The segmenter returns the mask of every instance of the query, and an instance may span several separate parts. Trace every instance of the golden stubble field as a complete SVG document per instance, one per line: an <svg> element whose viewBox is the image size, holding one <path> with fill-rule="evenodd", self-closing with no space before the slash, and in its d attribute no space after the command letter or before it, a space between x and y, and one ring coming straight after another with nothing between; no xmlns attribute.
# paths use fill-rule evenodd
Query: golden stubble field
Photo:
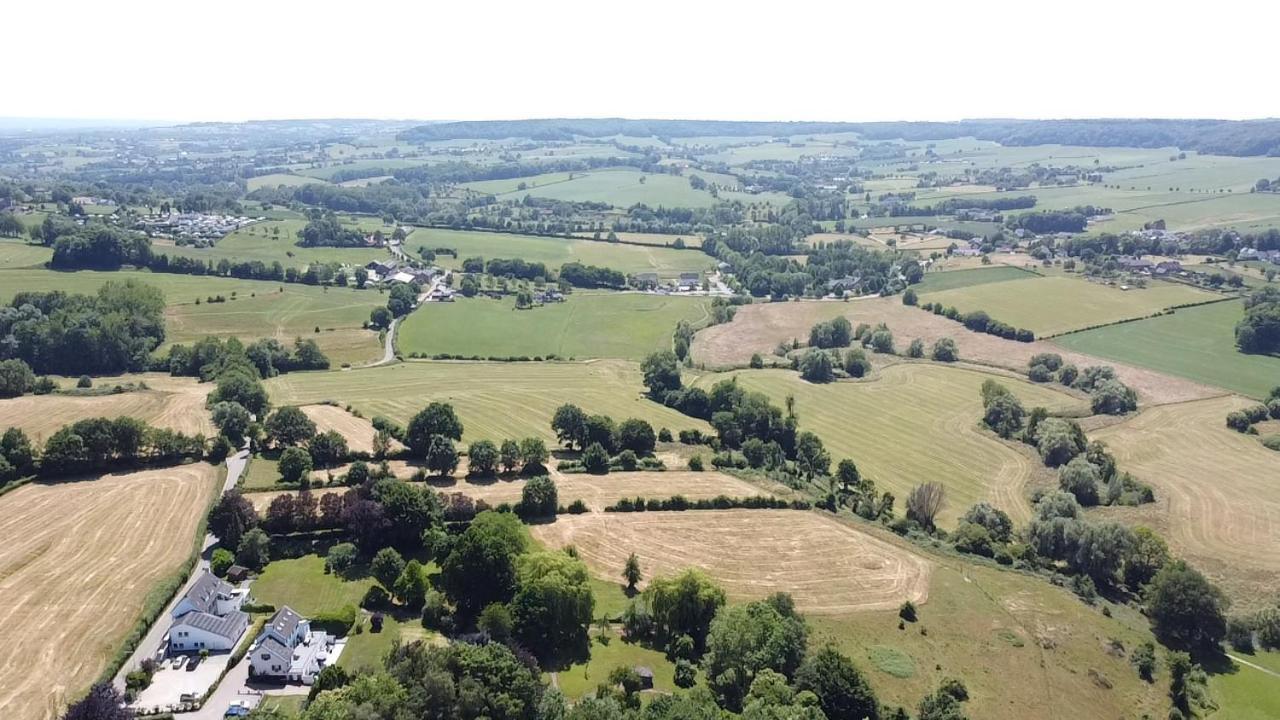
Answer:
<svg viewBox="0 0 1280 720"><path fill-rule="evenodd" d="M55 484L30 484L0 497L0 639L0 709L12 720L45 720L53 717L96 679L136 621L150 592L189 557L202 513L211 496L218 469L201 463Z"/></svg>
<svg viewBox="0 0 1280 720"><path fill-rule="evenodd" d="M714 511L604 513L558 516L555 522L531 526L531 532L542 545L558 548L572 545L598 579L616 582L630 553L636 553L646 578L671 575L691 567L703 570L723 586L732 601L759 599L776 592L790 592L801 610L815 614L835 614L896 608L906 599L920 604L928 599L931 565L923 557L816 512L785 510L718 510Z"/></svg>
<svg viewBox="0 0 1280 720"><path fill-rule="evenodd" d="M0 428L21 427L34 441L46 439L63 426L85 418L130 416L158 426L190 434L202 433L207 436L216 433L205 406L206 398L214 386L210 383L198 383L194 378L177 378L159 374L148 374L135 377L145 382L150 389L103 395L30 395L0 400Z"/></svg>

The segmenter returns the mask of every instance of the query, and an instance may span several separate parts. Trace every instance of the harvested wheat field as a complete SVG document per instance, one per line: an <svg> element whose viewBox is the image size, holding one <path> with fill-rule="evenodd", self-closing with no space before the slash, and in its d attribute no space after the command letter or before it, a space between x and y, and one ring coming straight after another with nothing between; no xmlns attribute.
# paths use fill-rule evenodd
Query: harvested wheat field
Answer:
<svg viewBox="0 0 1280 720"><path fill-rule="evenodd" d="M865 610L897 608L906 599L920 604L928 598L930 566L924 558L815 512L784 510L727 510L674 512L596 513L558 517L554 523L531 526L534 537L549 548L573 545L596 577L614 582L631 552L637 555L646 578L673 574L690 567L702 569L724 586L732 601L758 599L775 592L791 592L800 610L817 614L837 614Z"/></svg>
<svg viewBox="0 0 1280 720"><path fill-rule="evenodd" d="M147 375L140 378L146 382L150 389L103 395L32 395L0 400L0 427L20 427L34 440L43 440L65 425L85 418L131 416L154 425L190 434L202 433L209 436L216 433L205 407L205 400L213 386L209 383L201 384L190 378L173 378L166 375Z"/></svg>
<svg viewBox="0 0 1280 720"><path fill-rule="evenodd" d="M202 513L211 496L218 470L204 463L109 476L91 481L26 485L0 498L0 638L0 677L0 704L6 718L33 720L57 717L61 707L86 689L96 679L138 617L149 593L189 557Z"/></svg>
<svg viewBox="0 0 1280 720"><path fill-rule="evenodd" d="M1226 413L1255 403L1235 396L1149 409L1126 421L1097 431L1091 437L1105 442L1115 455L1120 467L1155 487L1157 503L1137 508L1106 509L1107 515L1153 527L1167 539L1174 553L1189 560L1229 592L1239 609L1273 601L1280 584L1280 454L1263 447L1256 437L1235 432L1224 426Z"/></svg>
<svg viewBox="0 0 1280 720"><path fill-rule="evenodd" d="M928 346L940 338L949 337L955 340L963 360L1026 372L1029 358L1038 353L1053 352L1079 367L1094 365L1111 365L1121 379L1136 390L1144 404L1160 404L1205 398L1223 394L1220 390L1147 369L1066 350L1048 342L1022 343L968 330L958 323L917 308L903 305L900 296L849 301L823 301L764 303L740 307L732 322L711 326L697 333L691 349L695 362L712 367L746 366L754 352L768 357L779 344L794 339L806 342L812 325L844 314L853 324L885 322L894 333L896 346L902 351L917 337Z"/></svg>
<svg viewBox="0 0 1280 720"><path fill-rule="evenodd" d="M373 453L373 442L376 432L369 420L356 416L337 406L324 404L302 406L301 410L315 423L319 432L337 431L345 438L351 451ZM393 449L401 447L398 442L392 440Z"/></svg>
<svg viewBox="0 0 1280 720"><path fill-rule="evenodd" d="M817 433L831 454L833 465L845 457L854 460L864 475L874 480L879 491L889 490L899 499L905 498L915 485L933 480L945 487L946 499L937 522L950 529L973 503L987 501L1008 513L1017 523L1030 519L1028 488L1052 478L1033 451L1019 443L1004 442L979 427L982 414L980 387L992 374L935 363L904 362L879 369L871 380L810 384L791 370L751 370L698 377L696 385L708 389L713 383L731 376L746 390L762 392L780 407L788 396L793 397L800 430ZM996 377L1029 407L1040 405L1052 411L1071 411L1084 402L1047 386L1009 378Z"/></svg>
<svg viewBox="0 0 1280 720"><path fill-rule="evenodd" d="M718 496L741 497L776 495L787 496L792 491L780 486L773 491L764 490L737 478L720 472L659 471L616 472L608 475L564 474L552 470L551 474L557 486L559 503L565 506L580 498L592 511L600 511L624 498L665 499L679 494L690 500L711 499ZM465 477L465 469L460 469L455 478L430 478L422 484L444 494L460 493L476 500L482 500L492 506L520 501L524 484L524 478L473 479ZM276 496L294 491L250 492L247 496L259 511L265 510ZM416 468L399 461L392 461L391 468L396 477L408 479ZM311 490L317 496L348 491L348 487L325 487Z"/></svg>

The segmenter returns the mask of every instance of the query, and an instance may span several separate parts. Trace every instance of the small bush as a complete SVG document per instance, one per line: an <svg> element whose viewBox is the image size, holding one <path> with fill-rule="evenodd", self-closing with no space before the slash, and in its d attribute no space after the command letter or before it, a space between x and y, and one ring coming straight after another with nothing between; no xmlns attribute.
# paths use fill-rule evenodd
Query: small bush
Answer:
<svg viewBox="0 0 1280 720"><path fill-rule="evenodd" d="M85 389L93 387L93 383L91 377L87 375L81 375L77 382L77 388Z"/></svg>
<svg viewBox="0 0 1280 720"><path fill-rule="evenodd" d="M901 605L899 611L899 615L904 621L911 622L916 622L918 618L917 609L913 602L908 600Z"/></svg>
<svg viewBox="0 0 1280 720"><path fill-rule="evenodd" d="M695 455L688 460L688 467L690 471L704 471L704 465L701 455Z"/></svg>

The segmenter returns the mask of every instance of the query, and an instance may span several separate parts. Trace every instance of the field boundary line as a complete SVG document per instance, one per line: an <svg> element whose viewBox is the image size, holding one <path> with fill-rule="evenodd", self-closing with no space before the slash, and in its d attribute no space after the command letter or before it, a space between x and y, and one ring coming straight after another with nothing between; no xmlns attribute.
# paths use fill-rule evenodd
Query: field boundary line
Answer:
<svg viewBox="0 0 1280 720"><path fill-rule="evenodd" d="M1242 299L1237 296L1228 296L1208 300L1201 302L1189 303L1170 306L1146 316L1122 319L1117 321L1084 327L1044 336L1038 336L1036 340L1050 340L1074 334L1135 322L1152 319L1175 314L1177 310L1204 306Z"/></svg>
<svg viewBox="0 0 1280 720"><path fill-rule="evenodd" d="M1265 667L1239 657L1230 653L1226 653L1227 657L1240 664L1254 669L1276 678L1280 678L1280 673Z"/></svg>

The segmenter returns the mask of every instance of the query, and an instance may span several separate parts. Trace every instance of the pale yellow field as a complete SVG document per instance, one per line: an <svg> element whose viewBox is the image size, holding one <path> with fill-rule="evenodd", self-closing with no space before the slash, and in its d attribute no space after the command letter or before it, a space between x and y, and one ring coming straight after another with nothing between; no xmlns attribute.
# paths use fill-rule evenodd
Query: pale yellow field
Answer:
<svg viewBox="0 0 1280 720"><path fill-rule="evenodd" d="M78 482L26 485L0 498L0 652L0 707L5 717L15 720L46 720L56 717L64 705L84 691L95 680L137 619L148 593L190 555L198 525L213 490L218 469L204 463L118 475Z"/></svg>
<svg viewBox="0 0 1280 720"><path fill-rule="evenodd" d="M1224 425L1226 413L1255 403L1232 396L1151 408L1126 421L1097 431L1091 437L1104 441L1115 455L1120 467L1155 487L1157 502L1152 506L1107 512L1134 522L1154 526L1168 540L1174 553L1188 559L1244 604L1273 601L1280 586L1280 454L1262 447L1257 437L1234 432Z"/></svg>
<svg viewBox="0 0 1280 720"><path fill-rule="evenodd" d="M817 512L782 510L727 510L673 512L597 513L558 516L554 523L531 526L534 537L548 547L573 546L596 578L616 582L630 553L637 554L645 579L674 574L691 567L703 570L723 586L732 601L758 599L776 592L790 592L800 610L815 614L836 614L898 607L905 599L922 604L928 597L931 564L923 558Z"/></svg>
<svg viewBox="0 0 1280 720"><path fill-rule="evenodd" d="M21 427L34 441L43 440L65 425L84 418L130 416L157 426L192 434L213 435L215 431L204 403L214 385L207 383L202 384L191 378L174 378L167 375L149 374L127 378L145 381L150 389L117 394L90 396L58 395L32 395L0 400L0 428ZM99 383L106 384L111 380L103 379Z"/></svg>

